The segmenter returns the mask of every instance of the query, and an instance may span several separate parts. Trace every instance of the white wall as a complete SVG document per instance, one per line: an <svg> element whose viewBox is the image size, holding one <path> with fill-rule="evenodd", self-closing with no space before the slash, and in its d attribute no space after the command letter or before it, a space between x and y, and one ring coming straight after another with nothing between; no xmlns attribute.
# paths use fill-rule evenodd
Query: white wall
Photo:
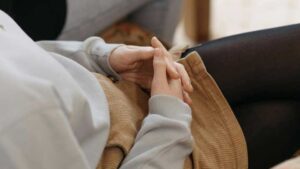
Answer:
<svg viewBox="0 0 300 169"><path fill-rule="evenodd" d="M211 31L211 36L213 39L225 36L259 29L279 26L296 23L300 23L300 0L211 0L211 21L210 25Z"/></svg>

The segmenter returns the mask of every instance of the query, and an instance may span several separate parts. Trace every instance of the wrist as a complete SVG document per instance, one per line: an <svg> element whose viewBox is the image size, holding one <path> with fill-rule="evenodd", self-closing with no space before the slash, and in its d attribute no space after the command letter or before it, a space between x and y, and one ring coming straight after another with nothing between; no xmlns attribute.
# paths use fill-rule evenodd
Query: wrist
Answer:
<svg viewBox="0 0 300 169"><path fill-rule="evenodd" d="M104 43L106 42L102 39L98 37L91 37L84 41L82 48L83 48L85 53L91 56L106 74L113 77L117 79L120 79L120 77L116 72L111 66L109 62L109 57L114 50L119 47L123 45L121 44L112 44Z"/></svg>
<svg viewBox="0 0 300 169"><path fill-rule="evenodd" d="M122 46L124 45L119 45L121 46L118 46L113 49L108 56L107 60L109 65L110 65L111 69L112 69L117 73L119 73L118 67L116 63L117 61L116 55L114 54L116 51L117 50Z"/></svg>

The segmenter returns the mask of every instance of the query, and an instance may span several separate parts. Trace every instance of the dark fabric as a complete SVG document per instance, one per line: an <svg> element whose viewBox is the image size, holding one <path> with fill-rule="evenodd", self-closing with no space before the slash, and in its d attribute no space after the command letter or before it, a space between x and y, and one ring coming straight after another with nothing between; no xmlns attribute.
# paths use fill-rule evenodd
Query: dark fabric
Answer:
<svg viewBox="0 0 300 169"><path fill-rule="evenodd" d="M182 55L184 56L195 50L201 55L208 71L214 78L232 107L242 128L246 138L249 154L249 169L263 169L268 168L286 159L290 158L295 151L300 147L300 45L300 24L259 31L242 34L211 41L189 49Z"/></svg>
<svg viewBox="0 0 300 169"><path fill-rule="evenodd" d="M21 27L32 39L37 40L45 40L43 39L51 40L56 39L59 34L62 30L65 21L66 15L66 0L0 0L0 9L4 11L10 15Z"/></svg>

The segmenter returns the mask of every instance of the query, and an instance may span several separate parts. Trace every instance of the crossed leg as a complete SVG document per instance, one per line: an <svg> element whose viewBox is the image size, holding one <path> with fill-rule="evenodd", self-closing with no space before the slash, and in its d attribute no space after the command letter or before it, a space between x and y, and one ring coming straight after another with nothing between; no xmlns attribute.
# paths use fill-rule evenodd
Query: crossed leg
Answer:
<svg viewBox="0 0 300 169"><path fill-rule="evenodd" d="M233 109L240 124L243 130L247 143L249 155L249 168L252 169L268 168L282 161L291 157L294 152L300 148L300 87L300 24L289 26L259 31L229 37L208 42L198 46L189 49L182 55L184 56L193 51L197 51L201 56L205 64L208 71L216 81Z"/></svg>

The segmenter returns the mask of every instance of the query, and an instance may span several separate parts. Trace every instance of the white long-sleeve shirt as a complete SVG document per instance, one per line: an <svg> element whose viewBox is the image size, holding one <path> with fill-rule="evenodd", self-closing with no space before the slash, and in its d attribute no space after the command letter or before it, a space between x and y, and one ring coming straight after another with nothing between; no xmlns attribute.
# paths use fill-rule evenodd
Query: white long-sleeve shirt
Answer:
<svg viewBox="0 0 300 169"><path fill-rule="evenodd" d="M116 45L108 45L102 39L92 37L83 42L41 42L37 44L28 37L9 16L0 11L0 135L0 169L93 169L97 166L107 141L109 132L109 112L106 98L102 89L96 79L89 71L93 71L108 75L117 76L109 65L107 58ZM152 97L149 101L149 114L144 121L131 151L122 164L121 169L147 169L151 168L170 169L182 169L185 157L192 152L192 137L190 132L191 112L190 107L175 97L159 95Z"/></svg>

